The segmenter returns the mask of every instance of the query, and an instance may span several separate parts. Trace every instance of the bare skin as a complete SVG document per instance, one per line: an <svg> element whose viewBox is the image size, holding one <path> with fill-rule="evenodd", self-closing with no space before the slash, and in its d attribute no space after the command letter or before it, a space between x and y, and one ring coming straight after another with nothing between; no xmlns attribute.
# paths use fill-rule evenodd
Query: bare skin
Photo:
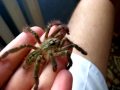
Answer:
<svg viewBox="0 0 120 90"><path fill-rule="evenodd" d="M111 40L112 35L113 21L113 7L109 0L82 0L78 5L68 25L70 29L70 34L69 38L76 43L82 47L85 48L88 53L89 53L87 57L92 62L97 66L104 75L106 75L107 58L108 58ZM27 55L30 50L28 49L24 49L15 54L9 55L5 58L4 62L0 62L0 86L5 85L5 89L8 90L31 90L33 86L34 82L34 80L32 76L33 70L30 70L30 71L26 73L24 69L22 67L18 67L23 60L23 58ZM39 89L42 90L71 90L72 86L72 76L69 71L64 70L66 64L66 60L60 59L61 60L57 63L59 64L58 70L55 74L53 71L50 63L41 74L39 78L40 82ZM22 33L13 41L5 48L0 52L0 56L2 54L9 49L19 45L29 43L33 45L35 42L34 38L28 33ZM44 35L42 34L44 33L41 28L35 27L31 28L36 31L42 39ZM81 55L77 50L72 51L77 54ZM52 27L51 32L52 33L56 27ZM9 77L10 81L6 84L5 83L8 79ZM13 72L14 73L11 78L10 77ZM17 70L16 71L16 72L13 71Z"/></svg>
<svg viewBox="0 0 120 90"><path fill-rule="evenodd" d="M109 52L111 45L112 36L114 21L114 10L112 5L110 1L108 0L82 0L80 4L79 3L75 11L72 16L72 17L68 25L70 29L70 33L71 35L69 36L71 40L78 44L78 45L82 45L83 48L87 48L88 53L90 54L85 57L88 59L98 67L103 74L105 76L106 76L107 64L108 60ZM74 52L80 55L78 51L74 50ZM77 25L76 23L77 21ZM76 33L77 32L79 33Z"/></svg>

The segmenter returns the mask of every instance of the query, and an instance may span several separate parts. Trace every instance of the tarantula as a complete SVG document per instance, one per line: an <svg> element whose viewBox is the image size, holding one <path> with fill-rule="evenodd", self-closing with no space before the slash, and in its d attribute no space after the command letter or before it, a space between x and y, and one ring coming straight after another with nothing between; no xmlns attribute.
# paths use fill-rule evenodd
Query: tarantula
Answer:
<svg viewBox="0 0 120 90"><path fill-rule="evenodd" d="M33 62L35 63L34 66L34 75L35 83L34 90L37 90L38 88L39 81L38 76L39 78L38 74L39 75L40 64L46 65L47 64L50 62L52 65L52 66L54 73L57 69L57 63L55 59L56 56L59 56L66 55L68 59L68 63L66 67L66 69L69 69L72 65L72 61L70 57L71 53L71 50L70 49L74 47L83 54L86 55L87 55L87 52L85 51L80 47L72 42L67 38L64 36L67 34L69 34L69 30L67 26L64 24L63 24L59 21L54 21L49 24L48 23L47 29L45 34L45 38L43 42L41 42L38 35L28 27L25 28L24 31L30 32L35 38L39 44L39 47L34 46L27 44L29 45L22 45L18 47L14 48L11 49L7 51L1 56L0 57L1 58L2 58L6 57L9 53L13 53L27 47L28 48L34 49L34 51L28 54L26 58L25 59L25 64L23 65L24 69L26 65L30 66ZM50 30L52 26L53 26L56 25L57 27L55 31L49 36L48 35ZM67 42L69 42L69 44L64 44Z"/></svg>

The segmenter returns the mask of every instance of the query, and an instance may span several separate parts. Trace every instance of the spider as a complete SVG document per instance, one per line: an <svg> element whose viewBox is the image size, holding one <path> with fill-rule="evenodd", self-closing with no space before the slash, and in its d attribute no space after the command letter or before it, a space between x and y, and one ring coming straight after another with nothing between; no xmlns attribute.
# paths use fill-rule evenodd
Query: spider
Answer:
<svg viewBox="0 0 120 90"><path fill-rule="evenodd" d="M34 51L28 54L23 65L23 67L24 69L26 65L28 66L32 64L34 61L34 77L35 83L34 90L37 90L38 89L39 79L38 80L39 74L40 64L47 65L45 64L51 63L52 65L52 66L54 73L57 69L57 63L55 59L56 56L63 56L63 55L67 56L68 60L68 64L66 66L67 71L72 65L72 61L70 57L71 53L71 50L70 49L74 47L83 54L86 55L87 55L87 52L85 51L80 47L76 44L75 44L66 37L64 36L67 34L69 34L69 30L67 26L64 24L63 24L59 21L54 21L50 23L49 23L46 29L45 38L43 42L40 41L38 34L31 30L30 27L28 27L24 28L25 33L26 32L30 32L35 38L39 45L39 47L33 46L28 44L22 45L18 47L13 48L7 51L1 56L0 55L0 59L6 57L8 54L13 53L20 50L24 48L29 48L34 49ZM55 31L49 36L48 35L50 30L52 26L53 26L56 25L57 27ZM69 42L69 44L66 44L64 43Z"/></svg>

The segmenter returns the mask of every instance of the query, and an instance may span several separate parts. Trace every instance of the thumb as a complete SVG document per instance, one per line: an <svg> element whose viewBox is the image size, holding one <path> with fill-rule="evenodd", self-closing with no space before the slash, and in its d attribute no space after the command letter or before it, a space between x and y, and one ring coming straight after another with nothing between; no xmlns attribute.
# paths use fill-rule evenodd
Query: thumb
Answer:
<svg viewBox="0 0 120 90"><path fill-rule="evenodd" d="M69 71L65 70L61 70L56 77L52 87L51 90L72 90L72 79L73 81L72 75Z"/></svg>

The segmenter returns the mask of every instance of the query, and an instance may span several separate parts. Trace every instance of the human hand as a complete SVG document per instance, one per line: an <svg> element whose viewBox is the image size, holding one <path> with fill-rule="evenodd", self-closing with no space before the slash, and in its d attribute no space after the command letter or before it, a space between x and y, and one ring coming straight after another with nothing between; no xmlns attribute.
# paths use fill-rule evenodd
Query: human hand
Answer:
<svg viewBox="0 0 120 90"><path fill-rule="evenodd" d="M32 68L29 70L28 71L24 69L23 68L21 65L24 60L25 56L30 52L30 49L24 49L15 53L9 54L7 57L3 58L0 62L0 88L4 86L5 90L29 90L33 89L34 82L33 73L33 68ZM70 72L66 70L65 69L66 60L59 60L57 61L58 65L58 68L56 72L53 72L51 65L52 64L48 64L45 68L41 74L39 78L40 82L39 87L40 90L71 90L72 86L72 76ZM35 44L35 40L33 36L29 33L22 32L22 33L9 44L0 52L0 56L1 55L6 51L17 46L23 45L24 44L29 44L33 45ZM35 31L41 38L42 39L44 37L43 33L44 33L42 29L38 27L32 27L31 29ZM53 26L50 31L51 34L53 32L55 27Z"/></svg>

